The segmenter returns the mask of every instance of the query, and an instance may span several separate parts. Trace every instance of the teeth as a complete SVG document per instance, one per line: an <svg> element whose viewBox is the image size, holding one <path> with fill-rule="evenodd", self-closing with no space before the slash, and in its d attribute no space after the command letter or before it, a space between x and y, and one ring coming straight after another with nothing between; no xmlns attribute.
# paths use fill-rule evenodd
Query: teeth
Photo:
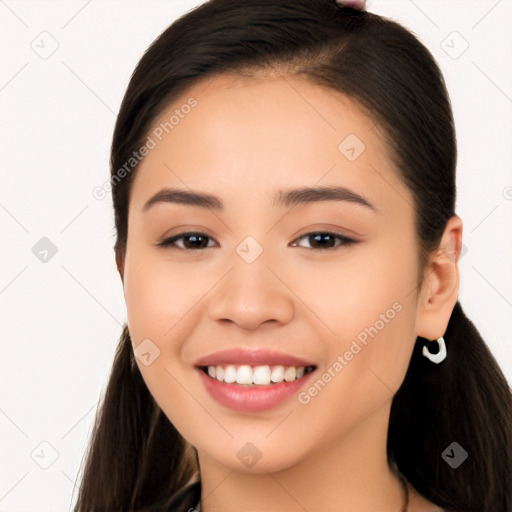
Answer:
<svg viewBox="0 0 512 512"><path fill-rule="evenodd" d="M271 380L271 371L269 366L256 366L253 371L253 383L259 385L269 385Z"/></svg>
<svg viewBox="0 0 512 512"><path fill-rule="evenodd" d="M285 370L284 377L285 381L290 382L294 380L295 380L297 371L295 367L289 367Z"/></svg>
<svg viewBox="0 0 512 512"><path fill-rule="evenodd" d="M273 370L271 374L271 378L272 382L276 383L281 382L284 380L284 367L282 366L276 366Z"/></svg>
<svg viewBox="0 0 512 512"><path fill-rule="evenodd" d="M217 379L217 380L221 381L224 379L225 371L223 367L221 366L217 366L215 369L215 376ZM214 367L209 367L209 369L212 368Z"/></svg>
<svg viewBox="0 0 512 512"><path fill-rule="evenodd" d="M246 365L243 365L238 368L236 376L236 382L239 384L252 384L253 378L253 372L250 366Z"/></svg>
<svg viewBox="0 0 512 512"><path fill-rule="evenodd" d="M232 383L236 381L236 375L237 373L234 365L228 365L225 369L224 378L224 382L228 383Z"/></svg>
<svg viewBox="0 0 512 512"><path fill-rule="evenodd" d="M210 377L222 382L229 383L236 383L242 385L269 385L273 383L290 382L301 378L307 373L313 371L313 367L285 367L281 365L273 366L263 365L252 367L249 365L227 365L225 366L219 365L217 366L207 366L207 373Z"/></svg>

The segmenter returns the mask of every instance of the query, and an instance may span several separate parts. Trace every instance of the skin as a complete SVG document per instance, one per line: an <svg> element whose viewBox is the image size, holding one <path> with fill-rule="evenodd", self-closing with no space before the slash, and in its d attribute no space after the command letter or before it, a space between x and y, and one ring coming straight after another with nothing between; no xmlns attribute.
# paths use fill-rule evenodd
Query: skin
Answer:
<svg viewBox="0 0 512 512"><path fill-rule="evenodd" d="M199 103L141 162L131 189L126 260L117 262L123 284L133 349L148 337L161 353L148 367L136 359L150 392L174 426L198 451L203 489L203 511L365 511L398 512L403 504L403 489L386 461L386 438L392 397L403 381L417 336L435 340L444 333L459 290L458 262L463 224L457 215L448 221L438 252L433 255L419 289L415 288L419 275L412 195L394 170L378 127L349 98L296 77L275 76L252 79L222 75L194 85L162 113L155 126L193 95ZM231 411L211 399L201 382L193 363L200 357L221 349L244 346L277 349L315 362L317 378L328 370L364 328L373 325L397 300L402 308L307 405L294 398L262 414ZM367 198L377 211L349 201L324 201L290 207L274 207L271 198L277 189L330 185L344 186ZM223 211L180 204L159 203L143 213L145 201L166 186L218 195L225 205ZM162 240L186 231L206 232L208 249L195 249L189 238L177 240L178 247L156 247ZM354 162L349 161L337 148L348 134L356 134L367 148ZM264 251L249 265L235 250L248 235L255 238ZM327 249L315 249L315 240L305 234L329 232L358 240L354 245L338 245L341 241L326 242ZM242 464L236 453L249 441L261 451L261 458L251 469ZM438 509L410 488L409 512L433 511Z"/></svg>

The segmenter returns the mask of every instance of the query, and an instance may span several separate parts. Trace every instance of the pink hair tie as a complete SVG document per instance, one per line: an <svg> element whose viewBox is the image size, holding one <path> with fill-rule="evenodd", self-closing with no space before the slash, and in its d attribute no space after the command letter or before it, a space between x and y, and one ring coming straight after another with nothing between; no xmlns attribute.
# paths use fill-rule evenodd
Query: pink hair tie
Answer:
<svg viewBox="0 0 512 512"><path fill-rule="evenodd" d="M364 11L366 7L366 0L336 0L336 3L341 7L350 8L356 10Z"/></svg>

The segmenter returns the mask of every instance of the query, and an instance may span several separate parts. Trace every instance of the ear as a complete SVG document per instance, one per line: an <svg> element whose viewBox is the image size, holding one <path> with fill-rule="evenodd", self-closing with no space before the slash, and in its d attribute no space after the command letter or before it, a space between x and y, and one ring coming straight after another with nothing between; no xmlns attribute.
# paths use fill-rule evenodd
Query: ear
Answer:
<svg viewBox="0 0 512 512"><path fill-rule="evenodd" d="M462 220L455 214L447 223L439 247L431 257L426 267L417 305L416 326L416 335L430 340L434 340L444 335L453 309L458 299L459 287L459 272L458 263L462 247Z"/></svg>

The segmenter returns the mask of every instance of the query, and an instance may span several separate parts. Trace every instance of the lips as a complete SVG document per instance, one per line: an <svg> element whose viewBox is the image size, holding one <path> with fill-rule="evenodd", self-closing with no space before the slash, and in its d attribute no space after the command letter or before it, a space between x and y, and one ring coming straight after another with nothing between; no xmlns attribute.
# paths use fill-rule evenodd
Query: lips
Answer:
<svg viewBox="0 0 512 512"><path fill-rule="evenodd" d="M261 365L275 366L279 365L288 367L292 366L299 367L317 366L312 362L300 357L289 354L268 349L259 349L238 348L234 349L225 349L200 358L193 364L197 367L236 365L262 366Z"/></svg>
<svg viewBox="0 0 512 512"><path fill-rule="evenodd" d="M267 349L254 349L226 349L199 358L195 363L199 378L207 393L217 402L227 408L241 412L253 413L267 411L287 402L303 388L310 379L317 366L312 362L297 356ZM261 369L264 365L270 371L271 366L274 370L278 367L292 369L295 373L295 367L300 369L300 376L287 379L276 382L262 383L261 385L240 383L236 381L247 382L245 378L240 379L237 371L237 380L229 383L224 381L217 376L212 373L228 367L233 370L235 366L243 368L246 372L251 370L251 366Z"/></svg>
<svg viewBox="0 0 512 512"><path fill-rule="evenodd" d="M302 388L306 386L314 372L312 372L291 382L283 382L276 384L272 384L265 386L252 386L239 385L235 383L224 383L212 378L202 371L198 369L197 374L199 379L209 396L219 404L229 409L241 412L254 413L268 411L287 403L295 397L297 397Z"/></svg>

